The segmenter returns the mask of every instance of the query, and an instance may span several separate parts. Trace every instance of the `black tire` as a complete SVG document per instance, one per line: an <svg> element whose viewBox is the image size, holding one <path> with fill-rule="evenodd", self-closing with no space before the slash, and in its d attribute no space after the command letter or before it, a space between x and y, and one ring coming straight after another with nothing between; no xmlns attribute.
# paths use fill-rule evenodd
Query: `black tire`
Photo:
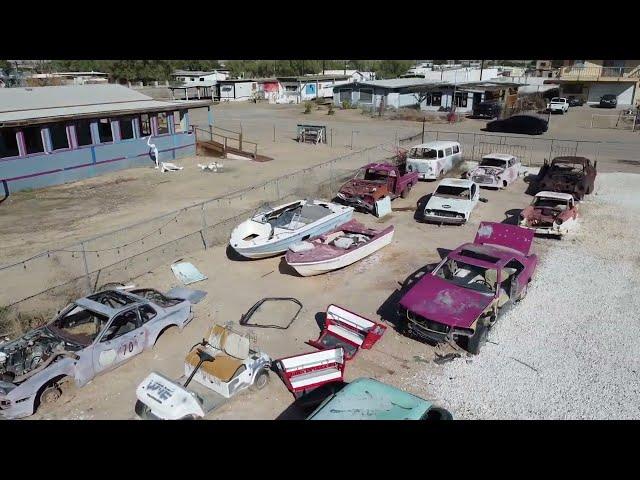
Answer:
<svg viewBox="0 0 640 480"><path fill-rule="evenodd" d="M269 375L266 370L262 370L257 373L252 385L252 389L257 391L261 390L265 388L269 382Z"/></svg>
<svg viewBox="0 0 640 480"><path fill-rule="evenodd" d="M474 335L468 338L467 347L467 351L473 355L477 355L480 351L482 347L486 342L488 334L488 327L483 323L479 321L476 327Z"/></svg>
<svg viewBox="0 0 640 480"><path fill-rule="evenodd" d="M62 395L62 390L55 383L48 386L40 393L39 398L38 404L44 406L49 406L55 404Z"/></svg>
<svg viewBox="0 0 640 480"><path fill-rule="evenodd" d="M432 407L427 413L425 420L430 421L446 421L453 420L452 414L447 410L443 408L439 407Z"/></svg>
<svg viewBox="0 0 640 480"><path fill-rule="evenodd" d="M150 412L150 408L142 402L139 400L137 400L134 409L135 413L141 418L146 418L147 414Z"/></svg>

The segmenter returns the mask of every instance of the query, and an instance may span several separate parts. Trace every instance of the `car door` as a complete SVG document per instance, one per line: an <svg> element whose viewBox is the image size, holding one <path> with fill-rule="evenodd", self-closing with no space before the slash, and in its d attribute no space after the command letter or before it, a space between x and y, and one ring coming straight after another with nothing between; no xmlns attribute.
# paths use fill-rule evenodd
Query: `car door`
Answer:
<svg viewBox="0 0 640 480"><path fill-rule="evenodd" d="M94 346L93 358L94 368L96 374L115 368L128 360L143 351L146 343L146 329L142 324L138 311L138 307L135 306L115 315L100 334Z"/></svg>

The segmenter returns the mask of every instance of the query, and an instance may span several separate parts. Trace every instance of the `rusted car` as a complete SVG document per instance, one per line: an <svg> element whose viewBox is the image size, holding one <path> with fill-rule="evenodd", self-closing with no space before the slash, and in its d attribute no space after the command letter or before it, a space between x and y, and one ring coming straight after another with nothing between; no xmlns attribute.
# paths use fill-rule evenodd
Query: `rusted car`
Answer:
<svg viewBox="0 0 640 480"><path fill-rule="evenodd" d="M372 163L363 166L352 180L350 180L341 187L337 196L343 203L370 212L374 212L377 201L387 196L393 199L399 196L405 198L409 193L411 189L418 181L418 172L407 172L402 164L397 166L385 163Z"/></svg>
<svg viewBox="0 0 640 480"><path fill-rule="evenodd" d="M537 193L530 205L523 210L520 214L519 223L521 227L532 229L537 234L552 235L561 237L576 227L578 216L578 210L576 202L572 195L567 193L542 191Z"/></svg>
<svg viewBox="0 0 640 480"><path fill-rule="evenodd" d="M79 299L62 310L53 321L0 347L0 418L16 419L34 414L39 405L54 403L60 396L62 383L73 380L77 386L83 386L98 375L118 367L143 351L153 347L158 337L170 326L177 326L181 331L193 318L192 303L197 303L206 293L184 288L176 288L165 295L153 289L139 289L130 291L106 290Z"/></svg>
<svg viewBox="0 0 640 480"><path fill-rule="evenodd" d="M573 195L576 200L582 200L585 195L593 192L595 180L597 173L597 161L592 163L590 159L584 157L570 156L555 157L551 162L545 161L538 174L536 182L539 191L547 191L568 193Z"/></svg>
<svg viewBox="0 0 640 480"><path fill-rule="evenodd" d="M432 342L457 342L470 353L477 354L486 341L489 329L495 324L500 315L525 296L537 266L538 257L530 251L534 232L517 226L491 222L481 222L474 242L463 244L448 254L433 271L425 275L401 298L398 308L401 330L408 336Z"/></svg>

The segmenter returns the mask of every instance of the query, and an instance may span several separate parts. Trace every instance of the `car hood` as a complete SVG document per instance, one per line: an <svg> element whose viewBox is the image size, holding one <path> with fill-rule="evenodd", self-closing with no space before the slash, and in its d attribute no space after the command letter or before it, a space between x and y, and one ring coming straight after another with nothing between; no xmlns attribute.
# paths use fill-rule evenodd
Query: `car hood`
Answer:
<svg viewBox="0 0 640 480"><path fill-rule="evenodd" d="M479 166L474 169L469 173L472 175L486 175L497 176L501 174L506 170L502 167L484 166Z"/></svg>
<svg viewBox="0 0 640 480"><path fill-rule="evenodd" d="M557 216L558 216L560 212L549 207L541 207L527 206L521 213L522 217L527 221L536 223L539 222L547 222L552 223Z"/></svg>
<svg viewBox="0 0 640 480"><path fill-rule="evenodd" d="M432 196L426 205L425 209L431 209L446 210L456 212L469 212L471 208L472 204L470 200Z"/></svg>
<svg viewBox="0 0 640 480"><path fill-rule="evenodd" d="M362 180L350 180L341 187L339 193L349 196L372 194L384 191L385 193L387 188L384 183Z"/></svg>
<svg viewBox="0 0 640 480"><path fill-rule="evenodd" d="M429 274L418 281L416 285L408 291L400 301L400 305L410 311L427 319L454 327L469 328L474 322L489 306L493 300L493 296L452 284L436 276Z"/></svg>

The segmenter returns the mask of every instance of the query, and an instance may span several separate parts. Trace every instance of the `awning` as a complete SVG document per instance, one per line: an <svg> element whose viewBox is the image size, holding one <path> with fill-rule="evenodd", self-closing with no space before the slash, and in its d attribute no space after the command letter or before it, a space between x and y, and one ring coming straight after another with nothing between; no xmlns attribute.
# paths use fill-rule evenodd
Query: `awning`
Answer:
<svg viewBox="0 0 640 480"><path fill-rule="evenodd" d="M528 85L518 88L518 94L528 94L543 93L547 91L559 88L559 85L550 84L546 85Z"/></svg>

